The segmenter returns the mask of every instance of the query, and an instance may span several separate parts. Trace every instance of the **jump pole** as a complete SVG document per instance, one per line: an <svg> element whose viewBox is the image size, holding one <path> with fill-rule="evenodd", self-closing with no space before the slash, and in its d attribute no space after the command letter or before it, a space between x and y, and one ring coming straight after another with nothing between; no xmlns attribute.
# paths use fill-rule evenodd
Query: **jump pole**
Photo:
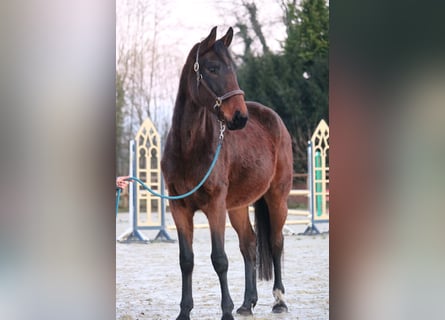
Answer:
<svg viewBox="0 0 445 320"><path fill-rule="evenodd" d="M306 229L303 233L299 233L299 235L309 235L320 234L320 232L317 228L315 224L314 203L315 198L314 191L315 191L313 185L314 185L313 166L313 158L312 156L313 152L312 147L312 143L309 139L308 144L308 149L307 147L308 156L308 176L309 184L310 198L309 203L310 221Z"/></svg>
<svg viewBox="0 0 445 320"><path fill-rule="evenodd" d="M175 241L171 238L166 230L166 221L165 223L166 207L165 202L166 200L162 198L161 201L161 227L159 231L154 240L159 241L165 241L172 242ZM161 194L165 196L165 184L163 178L161 174Z"/></svg>

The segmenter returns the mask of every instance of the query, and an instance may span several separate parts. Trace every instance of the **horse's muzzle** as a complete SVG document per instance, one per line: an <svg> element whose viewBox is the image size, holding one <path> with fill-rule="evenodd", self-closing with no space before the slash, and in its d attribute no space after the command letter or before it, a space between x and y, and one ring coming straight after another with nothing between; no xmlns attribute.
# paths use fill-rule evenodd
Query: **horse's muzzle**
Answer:
<svg viewBox="0 0 445 320"><path fill-rule="evenodd" d="M247 122L248 118L248 116L244 115L242 115L240 111L236 111L231 121L226 121L228 129L231 130L236 130L244 128Z"/></svg>

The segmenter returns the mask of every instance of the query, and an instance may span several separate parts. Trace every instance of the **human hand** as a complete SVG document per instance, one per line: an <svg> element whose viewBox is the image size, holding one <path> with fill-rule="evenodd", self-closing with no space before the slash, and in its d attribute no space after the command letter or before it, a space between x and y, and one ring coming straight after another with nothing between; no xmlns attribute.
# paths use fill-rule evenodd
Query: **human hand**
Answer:
<svg viewBox="0 0 445 320"><path fill-rule="evenodd" d="M121 176L116 178L116 187L122 189L124 189L128 186L129 182L129 181L125 180L129 178L129 176Z"/></svg>

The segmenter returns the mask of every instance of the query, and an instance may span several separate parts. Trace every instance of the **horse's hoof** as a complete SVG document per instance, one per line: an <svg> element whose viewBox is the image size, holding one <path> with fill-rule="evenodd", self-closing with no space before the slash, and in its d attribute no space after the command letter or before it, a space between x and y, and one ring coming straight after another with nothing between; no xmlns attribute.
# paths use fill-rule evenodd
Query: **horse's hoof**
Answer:
<svg viewBox="0 0 445 320"><path fill-rule="evenodd" d="M190 320L190 317L189 316L180 314L176 319L177 320Z"/></svg>
<svg viewBox="0 0 445 320"><path fill-rule="evenodd" d="M221 320L234 320L233 316L231 315L233 314L225 314L223 315Z"/></svg>
<svg viewBox="0 0 445 320"><path fill-rule="evenodd" d="M280 302L273 306L272 311L274 313L283 313L288 312L288 309L285 303L284 302Z"/></svg>
<svg viewBox="0 0 445 320"><path fill-rule="evenodd" d="M247 308L247 307L242 306L236 310L237 314L244 316L247 316L252 315L252 311L251 308Z"/></svg>

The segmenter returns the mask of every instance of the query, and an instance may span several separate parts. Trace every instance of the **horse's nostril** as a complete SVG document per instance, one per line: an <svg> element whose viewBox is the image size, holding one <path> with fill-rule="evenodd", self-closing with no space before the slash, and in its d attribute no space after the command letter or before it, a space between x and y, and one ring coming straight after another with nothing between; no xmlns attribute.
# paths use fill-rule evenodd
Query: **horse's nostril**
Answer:
<svg viewBox="0 0 445 320"><path fill-rule="evenodd" d="M228 128L232 130L241 129L246 125L248 118L247 116L243 116L240 111L236 111L232 119L233 120L228 123Z"/></svg>
<svg viewBox="0 0 445 320"><path fill-rule="evenodd" d="M247 117L241 116L241 114L238 118L237 116L236 123L239 128L243 128L245 125L247 121Z"/></svg>

